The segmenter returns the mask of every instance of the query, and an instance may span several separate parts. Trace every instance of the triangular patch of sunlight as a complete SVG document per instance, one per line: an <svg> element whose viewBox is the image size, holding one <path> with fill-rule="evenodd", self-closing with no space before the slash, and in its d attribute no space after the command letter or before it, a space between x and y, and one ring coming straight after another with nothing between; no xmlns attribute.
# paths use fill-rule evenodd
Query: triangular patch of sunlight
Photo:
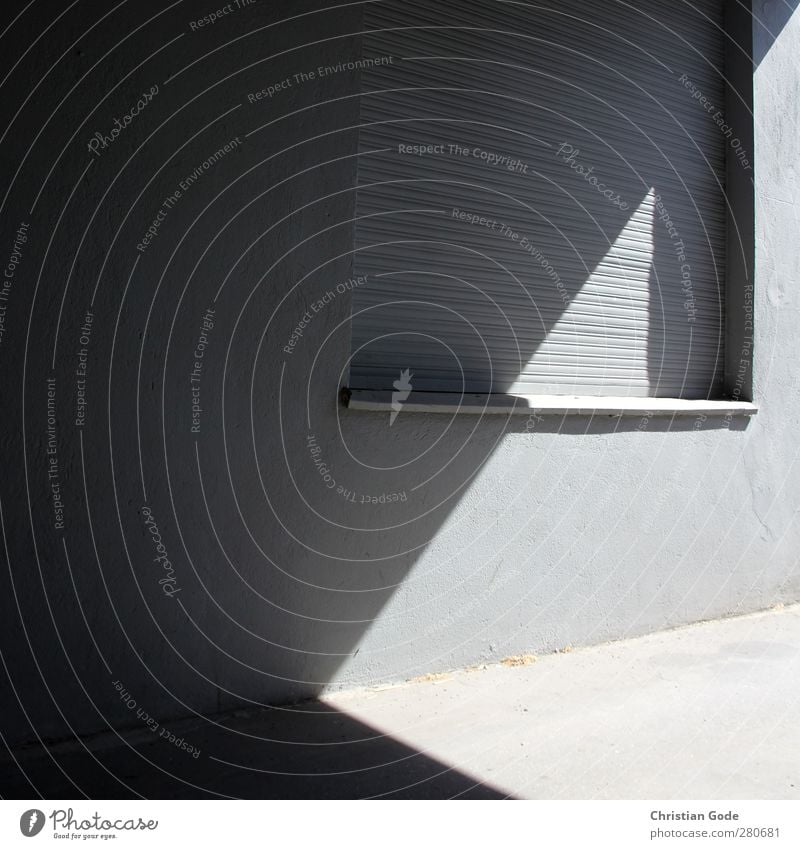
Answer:
<svg viewBox="0 0 800 849"><path fill-rule="evenodd" d="M529 361L511 392L527 392L526 383L534 380L537 374L556 374L551 391L571 393L573 385L584 386L588 383L600 390L606 387L615 389L613 394L620 394L628 387L633 394L644 394L648 387L648 329L650 317L651 274L654 255L655 189L651 188L641 202L602 259L591 272L582 287L570 298L566 282L558 276L558 270L539 255L532 256L543 268L546 280L553 285L562 301L563 311Z"/></svg>

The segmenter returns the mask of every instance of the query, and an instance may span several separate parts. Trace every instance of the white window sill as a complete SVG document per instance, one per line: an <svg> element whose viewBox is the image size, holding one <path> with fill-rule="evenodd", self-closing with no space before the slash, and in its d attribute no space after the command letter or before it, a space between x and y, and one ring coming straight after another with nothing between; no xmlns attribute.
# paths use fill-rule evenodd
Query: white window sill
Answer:
<svg viewBox="0 0 800 849"><path fill-rule="evenodd" d="M528 414L532 412L557 415L573 414L579 415L636 416L648 414L655 416L729 415L755 415L759 409L753 402L718 400L690 400L666 398L595 396L526 395L432 392L412 392L402 403L403 412L478 414ZM391 411L393 392L344 388L341 393L343 402L349 409L369 411Z"/></svg>

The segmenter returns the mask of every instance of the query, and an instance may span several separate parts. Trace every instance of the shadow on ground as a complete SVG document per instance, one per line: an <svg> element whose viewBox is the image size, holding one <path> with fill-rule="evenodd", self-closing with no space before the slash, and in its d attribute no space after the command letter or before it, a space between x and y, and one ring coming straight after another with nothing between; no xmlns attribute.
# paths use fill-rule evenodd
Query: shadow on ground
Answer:
<svg viewBox="0 0 800 849"><path fill-rule="evenodd" d="M49 747L33 746L4 757L0 766L0 795L7 799L47 798L52 799L92 798L96 799L163 798L354 799L385 797L400 799L505 799L508 795L380 732L334 708L316 701L290 707L239 711L228 715L180 722L167 729L121 737L109 733Z"/></svg>

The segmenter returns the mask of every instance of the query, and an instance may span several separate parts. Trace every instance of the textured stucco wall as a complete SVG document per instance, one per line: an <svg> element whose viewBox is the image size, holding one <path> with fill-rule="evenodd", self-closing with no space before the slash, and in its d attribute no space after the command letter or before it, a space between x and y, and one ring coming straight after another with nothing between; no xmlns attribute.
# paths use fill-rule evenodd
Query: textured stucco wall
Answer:
<svg viewBox="0 0 800 849"><path fill-rule="evenodd" d="M8 63L19 61L4 90L8 120L20 110L3 143L4 255L12 255L18 225L29 224L7 303L0 353L4 408L0 489L4 533L0 593L3 656L13 688L2 685L4 726L11 741L139 723L120 698L116 681L153 718L212 712L245 703L284 702L336 687L400 679L513 654L606 640L799 598L796 468L798 278L800 23L775 3L758 3L755 88L756 151L755 395L761 411L748 425L635 420L455 418L401 413L390 428L388 415L347 411L335 403L349 353L349 295L335 286L351 279L358 115L358 74L347 70L299 83L293 74L359 57L358 6L312 13L319 4L252 4L196 31L188 23L208 11L158 6L88 4L85 16L64 15L30 52L24 52L62 7L20 18ZM136 249L167 198L199 164L237 136L241 140L167 209L151 245ZM86 147L95 132L105 133L154 84L159 93L98 156ZM76 426L79 350L86 348L86 423ZM214 310L198 381L191 382L204 316ZM200 432L192 432L192 385L200 390ZM48 378L54 378L55 430L48 433ZM311 316L290 355L283 349L308 310ZM154 524L173 567L155 561ZM250 103L248 95L288 79L274 95ZM53 506L53 481L64 505L63 528ZM87 345L80 331L89 308L94 316Z"/></svg>

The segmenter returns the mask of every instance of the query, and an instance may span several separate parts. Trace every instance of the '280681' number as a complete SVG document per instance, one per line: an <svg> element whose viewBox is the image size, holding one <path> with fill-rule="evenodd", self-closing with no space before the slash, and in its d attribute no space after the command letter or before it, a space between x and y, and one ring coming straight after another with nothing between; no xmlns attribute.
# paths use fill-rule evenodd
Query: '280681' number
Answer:
<svg viewBox="0 0 800 849"><path fill-rule="evenodd" d="M776 838L780 836L780 828L743 828L741 827L737 829L737 837L749 838L758 837Z"/></svg>

